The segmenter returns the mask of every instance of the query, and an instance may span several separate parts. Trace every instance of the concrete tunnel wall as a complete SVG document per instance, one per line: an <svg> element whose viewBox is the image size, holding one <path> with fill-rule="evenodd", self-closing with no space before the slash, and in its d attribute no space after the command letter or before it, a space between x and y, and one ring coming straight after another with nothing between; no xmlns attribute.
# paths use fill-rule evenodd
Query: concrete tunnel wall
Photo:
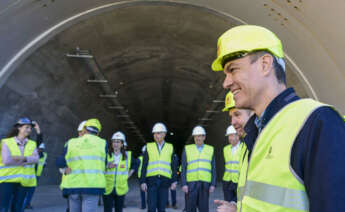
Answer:
<svg viewBox="0 0 345 212"><path fill-rule="evenodd" d="M62 151L64 142L69 138L76 135L75 130L80 120L92 117L98 117L104 126L103 137L108 139L114 131L120 129L126 132L131 149L138 153L143 142L122 124L115 111L107 109L110 100L98 98L104 92L98 85L90 85L86 81L94 77L84 62L67 58L65 54L72 51L78 46L92 51L106 77L113 88L119 91L118 99L126 107L127 111L147 141L153 140L149 131L155 121L165 121L173 135L166 139L173 142L179 154L193 127L206 115L205 111L211 109L220 110L224 103L216 104L212 100L225 98L221 86L223 77L222 73L211 73L209 66L215 55L215 46L217 37L228 28L245 22L264 25L274 29L284 42L292 45L287 45L288 61L287 79L289 85L293 85L301 96L318 97L329 101L342 109L345 104L343 100L334 98L340 93L343 85L336 82L344 77L338 68L332 68L333 72L327 74L321 69L333 55L328 55L325 60L299 60L299 56L305 53L303 48L295 48L308 46L314 39L302 44L310 33L295 22L296 18L289 12L287 29L278 21L262 15L258 18L259 11L278 7L285 12L291 10L280 3L266 2L266 6L248 1L235 2L223 1L188 1L188 3L167 1L134 1L130 3L123 1L75 1L73 5L66 1L46 2L29 2L12 5L5 1L3 5L7 4L7 10L0 10L0 16L9 18L0 20L0 32L4 42L0 43L0 47L7 50L0 57L0 85L1 110L0 123L0 132L3 136L18 117L26 115L38 121L41 125L49 156L48 165L43 175L41 184L55 184L59 182L59 175L55 166L55 159ZM224 132L229 123L229 119L225 113L212 114L211 120L205 123L208 134L206 142L216 146L218 175L220 181L223 170L222 148L225 144ZM72 15L113 2L113 6L98 10L65 24L41 39L11 63L14 54L44 30ZM324 84L315 83L324 78L329 78L334 84L332 95L326 97L323 91ZM312 47L306 48L311 58L319 58L325 55L317 49L322 45L313 43ZM312 74L310 68L317 72L317 77ZM19 15L14 20L14 11ZM22 27L32 23L36 24ZM333 61L329 67L333 67ZM249 5L254 7L245 8Z"/></svg>

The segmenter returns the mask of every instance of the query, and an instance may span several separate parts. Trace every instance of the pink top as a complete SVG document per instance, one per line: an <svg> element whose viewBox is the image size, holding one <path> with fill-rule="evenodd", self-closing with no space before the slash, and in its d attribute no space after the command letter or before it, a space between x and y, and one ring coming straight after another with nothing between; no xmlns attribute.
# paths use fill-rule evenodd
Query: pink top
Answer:
<svg viewBox="0 0 345 212"><path fill-rule="evenodd" d="M25 158L27 158L27 162L23 163L24 162L19 162L12 159L10 151L8 147L5 143L6 142L0 142L2 143L1 150L2 163L7 166L10 165L22 165L33 164L38 163L39 159L39 155L38 154L37 149L35 149L32 155ZM18 145L20 152L21 150L21 155L24 156L24 148L28 140L26 137L24 140L20 140L16 137L14 137L15 140Z"/></svg>

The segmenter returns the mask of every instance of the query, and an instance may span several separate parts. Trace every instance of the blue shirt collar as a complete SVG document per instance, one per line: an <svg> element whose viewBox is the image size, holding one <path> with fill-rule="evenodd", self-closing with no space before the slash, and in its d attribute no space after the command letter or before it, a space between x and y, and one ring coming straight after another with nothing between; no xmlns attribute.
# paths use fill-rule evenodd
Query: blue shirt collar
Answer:
<svg viewBox="0 0 345 212"><path fill-rule="evenodd" d="M256 126L259 131L260 132L273 117L276 114L284 107L288 104L292 102L300 99L296 94L293 88L287 88L271 101L271 102L266 108L261 117L256 117L254 122Z"/></svg>

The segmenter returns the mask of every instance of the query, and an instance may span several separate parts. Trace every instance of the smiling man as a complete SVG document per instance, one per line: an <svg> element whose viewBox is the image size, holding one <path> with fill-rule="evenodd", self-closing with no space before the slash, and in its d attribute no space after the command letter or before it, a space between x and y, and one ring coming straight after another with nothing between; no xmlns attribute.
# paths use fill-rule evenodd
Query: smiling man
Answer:
<svg viewBox="0 0 345 212"><path fill-rule="evenodd" d="M256 116L248 121L246 128L246 144L251 143L248 147L249 152L246 156L241 171L246 170L246 174L241 174L239 181L239 197L237 205L237 210L245 212L250 211L309 211L313 212L330 211L345 211L345 196L344 189L345 169L339 169L345 162L343 145L345 145L345 122L332 106L326 105L311 99L300 99L292 88L287 88L285 81L285 71L284 54L281 42L277 36L267 29L259 26L243 25L232 28L225 33L218 39L218 56L212 65L213 71L224 71L225 77L223 88L230 89L234 96L236 108L253 110ZM222 211L235 211L236 207L231 209Z"/></svg>

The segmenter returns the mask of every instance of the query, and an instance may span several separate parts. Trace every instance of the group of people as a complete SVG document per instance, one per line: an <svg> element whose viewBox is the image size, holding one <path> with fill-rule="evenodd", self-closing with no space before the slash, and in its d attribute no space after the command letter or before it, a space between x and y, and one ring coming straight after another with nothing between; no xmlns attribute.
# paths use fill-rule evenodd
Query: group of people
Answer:
<svg viewBox="0 0 345 212"><path fill-rule="evenodd" d="M21 212L25 209L32 209L31 202L36 187L46 162L47 154L45 151L45 144L43 143L41 131L38 123L27 118L20 118L13 126L6 138L2 139L0 147L1 151L0 160L0 211L3 212L11 211L16 212ZM33 129L35 129L37 136L36 141L30 139L30 135Z"/></svg>
<svg viewBox="0 0 345 212"><path fill-rule="evenodd" d="M212 66L213 71L223 71L225 75L223 87L230 90L226 97L224 110L231 116L231 124L226 131L229 143L223 150L225 171L223 177L224 200L215 200L218 212L314 211L345 211L345 169L341 168L345 162L343 145L345 141L345 120L334 107L311 99L300 99L292 88L286 87L284 54L281 41L274 33L264 27L249 25L242 25L230 29L219 38L217 46L217 57ZM148 212L165 212L169 190L176 190L178 179L178 159L174 151L173 145L165 141L167 129L163 123L156 123L152 130L154 142L146 143L138 167L131 152L124 149L125 135L121 132L116 132L108 142L98 136L102 128L98 119L90 119L83 123L79 137L73 138L66 142L63 155L55 161L63 174L61 185L64 194L68 199L70 212L96 212L99 195L103 197L104 211L112 211L113 205L116 212L122 212L125 195L128 191L128 179L137 169L141 190L147 193ZM15 126L15 132L1 141L0 180L0 209L6 212L10 206L13 211L22 211L25 206L24 201L29 189L36 186L37 178L34 165L39 162L39 154L36 147L37 143L28 138L34 123L27 119L21 119ZM190 212L209 212L209 194L215 191L216 182L215 147L204 143L207 131L201 126L195 126L192 132L195 144L189 144L184 147L181 159L181 187L185 195L185 211Z"/></svg>

